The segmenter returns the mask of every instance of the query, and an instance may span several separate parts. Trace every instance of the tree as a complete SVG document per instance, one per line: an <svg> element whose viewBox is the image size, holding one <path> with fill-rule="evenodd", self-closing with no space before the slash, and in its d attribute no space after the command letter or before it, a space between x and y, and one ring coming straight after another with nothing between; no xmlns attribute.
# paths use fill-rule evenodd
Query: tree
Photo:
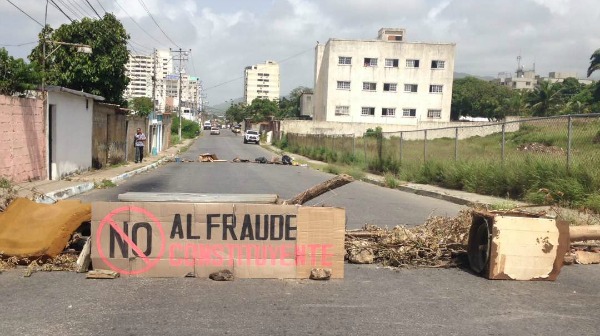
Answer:
<svg viewBox="0 0 600 336"><path fill-rule="evenodd" d="M300 99L303 93L311 93L314 91L312 89L304 86L300 86L293 89L288 96L288 98L284 97L279 101L279 115L276 116L279 118L296 118L300 116Z"/></svg>
<svg viewBox="0 0 600 336"><path fill-rule="evenodd" d="M227 110L225 113L226 119L234 122L239 123L243 121L246 115L246 113L245 104L241 103L237 103L235 104L231 104L231 105Z"/></svg>
<svg viewBox="0 0 600 336"><path fill-rule="evenodd" d="M138 115L144 116L148 116L153 110L153 103L151 98L145 97L136 97L131 100L129 104L129 108L135 111L137 111Z"/></svg>
<svg viewBox="0 0 600 336"><path fill-rule="evenodd" d="M590 60L590 65L587 72L587 77L590 77L593 72L600 69L600 49L598 49L591 55Z"/></svg>
<svg viewBox="0 0 600 336"><path fill-rule="evenodd" d="M128 60L127 42L129 37L120 21L112 14L107 13L99 20L84 18L80 21L74 21L70 24L65 24L54 30L48 26L44 27L39 35L40 44L34 48L29 56L31 61L41 65L44 60L42 43L46 43L46 83L103 96L107 102L124 105L123 93L129 81L125 73L125 65ZM92 47L92 54L77 53L77 47L52 43L53 41L77 44L84 44Z"/></svg>
<svg viewBox="0 0 600 336"><path fill-rule="evenodd" d="M451 120L458 120L461 116L480 117L484 117L491 120L496 119L501 119L508 115L520 113L522 104L521 100L515 96L519 96L519 92L497 84L471 77L465 77L454 81L453 86L451 113Z"/></svg>
<svg viewBox="0 0 600 336"><path fill-rule="evenodd" d="M10 56L5 48L0 48L0 94L7 95L12 95L16 93L23 93L28 90L32 90L36 88L36 83L39 83L40 74L36 70L35 66L29 63L25 63L23 59Z"/></svg>
<svg viewBox="0 0 600 336"><path fill-rule="evenodd" d="M251 118L253 122L258 122L267 120L269 117L278 115L279 109L278 103L267 99L263 99L255 98L252 102L246 109L246 118Z"/></svg>
<svg viewBox="0 0 600 336"><path fill-rule="evenodd" d="M547 116L556 114L560 109L561 106L560 101L560 86L547 81L541 81L528 95L528 104L534 116Z"/></svg>

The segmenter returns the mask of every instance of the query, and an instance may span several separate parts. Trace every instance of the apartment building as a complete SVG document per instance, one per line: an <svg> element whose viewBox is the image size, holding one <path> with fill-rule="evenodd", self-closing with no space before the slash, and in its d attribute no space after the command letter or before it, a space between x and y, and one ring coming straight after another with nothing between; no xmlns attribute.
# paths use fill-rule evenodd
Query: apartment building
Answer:
<svg viewBox="0 0 600 336"><path fill-rule="evenodd" d="M455 43L440 43L406 42L406 29L396 28L381 28L376 39L367 40L329 39L325 45L318 44L315 50L315 78L313 102L314 106L314 119L320 121L355 122L383 124L400 124L413 125L420 121L432 121L449 122L450 116L455 50Z"/></svg>
<svg viewBox="0 0 600 336"><path fill-rule="evenodd" d="M125 91L124 97L127 99L138 97L152 97L152 85L153 67L154 63L152 55L135 55L131 54L126 65L126 74L130 81Z"/></svg>
<svg viewBox="0 0 600 336"><path fill-rule="evenodd" d="M279 65L273 61L266 61L263 63L245 67L244 75L244 97L246 104L250 105L252 101L257 98L273 100L274 101L278 101L280 96L280 74Z"/></svg>

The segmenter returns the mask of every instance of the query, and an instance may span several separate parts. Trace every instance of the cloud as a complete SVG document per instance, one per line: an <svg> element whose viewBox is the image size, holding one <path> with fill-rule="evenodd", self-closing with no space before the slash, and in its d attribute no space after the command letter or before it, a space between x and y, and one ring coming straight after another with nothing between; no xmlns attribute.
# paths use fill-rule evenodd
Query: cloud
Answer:
<svg viewBox="0 0 600 336"><path fill-rule="evenodd" d="M192 49L192 57L187 69L202 80L211 105L243 96L243 67L269 60L280 61L282 86L281 93L286 94L297 86L313 86L314 48L317 40L324 44L329 38L374 39L381 27L397 27L407 29L407 41L444 42L456 43L455 71L484 75L494 75L503 71L514 71L519 53L526 67L531 67L535 61L537 73L544 76L551 71L574 71L584 76L592 52L600 47L600 8L595 0L393 0L220 0L172 0L168 2L157 0L143 0L148 9L165 33L178 45L185 49ZM99 0L107 10L115 13L125 26L136 49L141 52L148 52L154 48L177 48L164 35L138 1L117 0L125 11L120 8L115 0ZM0 45L35 41L41 27L4 1L0 1ZM45 10L38 0L19 0L18 5L42 23ZM55 28L69 20L51 6L48 12L48 22ZM9 53L18 57L26 57L32 46L8 47ZM70 0L84 6L88 7L84 0Z"/></svg>

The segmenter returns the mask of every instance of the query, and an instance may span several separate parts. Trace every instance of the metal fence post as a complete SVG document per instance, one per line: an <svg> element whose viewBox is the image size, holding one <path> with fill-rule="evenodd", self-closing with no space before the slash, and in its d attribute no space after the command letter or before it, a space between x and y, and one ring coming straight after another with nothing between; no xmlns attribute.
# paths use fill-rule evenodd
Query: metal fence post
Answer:
<svg viewBox="0 0 600 336"><path fill-rule="evenodd" d="M356 136L354 133L352 136L352 155L354 160L356 153L356 151L355 153L356 145Z"/></svg>
<svg viewBox="0 0 600 336"><path fill-rule="evenodd" d="M567 137L568 135L567 144L567 171L570 172L571 164L572 164L571 160L572 160L571 154L572 136L572 117L570 114L568 117L568 132Z"/></svg>
<svg viewBox="0 0 600 336"><path fill-rule="evenodd" d="M505 161L505 143L506 137L506 123L503 123L502 126L502 133L501 152L501 162L504 163Z"/></svg>
<svg viewBox="0 0 600 336"><path fill-rule="evenodd" d="M400 132L400 136L399 145L400 145L399 152L399 159L400 163L402 163L403 157L403 132Z"/></svg>
<svg viewBox="0 0 600 336"><path fill-rule="evenodd" d="M366 142L367 138L364 134L362 138L363 140L364 154L364 158L366 164L367 162L367 146Z"/></svg>
<svg viewBox="0 0 600 336"><path fill-rule="evenodd" d="M459 130L457 126L455 129L455 150L454 157L455 161L458 161L458 140Z"/></svg>
<svg viewBox="0 0 600 336"><path fill-rule="evenodd" d="M424 141L423 156L423 160L424 164L426 162L427 148L427 130L424 130Z"/></svg>

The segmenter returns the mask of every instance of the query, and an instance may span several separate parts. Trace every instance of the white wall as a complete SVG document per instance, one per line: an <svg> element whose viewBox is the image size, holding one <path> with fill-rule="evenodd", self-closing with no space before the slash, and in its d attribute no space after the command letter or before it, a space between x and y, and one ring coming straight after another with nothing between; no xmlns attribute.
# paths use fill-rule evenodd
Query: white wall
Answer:
<svg viewBox="0 0 600 336"><path fill-rule="evenodd" d="M54 159L50 167L52 174L52 179L57 180L67 175L81 171L90 170L92 163L92 150L93 100L72 94L63 92L48 92L48 104L55 105L55 118L53 121L53 142L51 151ZM88 103L86 108L86 100Z"/></svg>
<svg viewBox="0 0 600 336"><path fill-rule="evenodd" d="M388 136L399 136L393 132L402 132L422 130L431 130L428 134L428 139L441 138L443 137L454 138L457 126L459 129L459 139L468 138L474 136L484 136L496 133L501 132L503 126L496 122L423 122L413 125L376 124L368 123L351 123L339 122L292 120L282 120L280 124L282 133L309 134L342 135L353 135L359 137L363 135L369 128L374 129L378 126L382 127L382 131ZM519 120L519 117L507 117L506 132L514 132L518 130L520 125L518 122L510 122ZM402 135L407 140L423 138L423 132L409 132Z"/></svg>

